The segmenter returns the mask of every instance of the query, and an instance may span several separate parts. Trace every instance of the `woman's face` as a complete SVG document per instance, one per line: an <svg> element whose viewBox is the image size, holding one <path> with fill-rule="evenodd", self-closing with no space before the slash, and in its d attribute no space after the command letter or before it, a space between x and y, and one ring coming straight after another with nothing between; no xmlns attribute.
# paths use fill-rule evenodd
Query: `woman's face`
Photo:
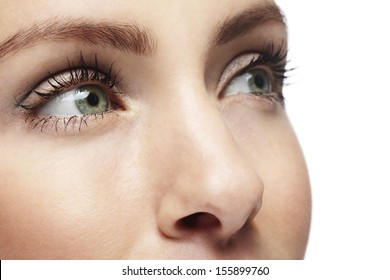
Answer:
<svg viewBox="0 0 390 280"><path fill-rule="evenodd" d="M307 242L310 219L310 190L304 159L283 105L282 89L287 37L282 17L272 1L249 0L245 1L140 1L136 0L94 1L29 1L1 0L0 8L0 258L79 259L292 259L303 258Z"/></svg>

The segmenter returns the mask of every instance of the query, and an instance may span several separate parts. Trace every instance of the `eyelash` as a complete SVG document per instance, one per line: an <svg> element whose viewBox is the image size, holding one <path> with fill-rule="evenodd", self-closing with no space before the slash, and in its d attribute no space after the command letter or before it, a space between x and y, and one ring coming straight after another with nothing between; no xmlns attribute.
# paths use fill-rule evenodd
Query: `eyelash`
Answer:
<svg viewBox="0 0 390 280"><path fill-rule="evenodd" d="M101 71L98 61L97 55L95 53L94 64L91 68L85 61L82 52L80 52L80 59L78 64L73 63L68 59L68 65L66 70L62 71L58 74L53 74L49 72L49 77L42 80L39 84L46 83L50 86L43 92L35 88L22 95L20 99L16 101L15 106L23 109L28 113L25 122L33 129L40 128L41 132L49 122L57 133L60 125L64 131L68 131L70 126L74 130L80 131L83 125L88 126L88 121L95 121L102 120L106 114L111 114L118 115L115 111L119 105L112 103L113 109L105 112L97 113L88 115L72 116L37 116L36 114L39 109L48 102L63 92L83 83L93 82L102 85L111 91L111 95L115 97L122 95L117 86L120 82L119 73L113 70L113 62L105 71ZM40 100L30 105L24 102L34 93ZM114 98L117 102L119 98Z"/></svg>
<svg viewBox="0 0 390 280"><path fill-rule="evenodd" d="M265 46L262 50L259 56L256 60L252 60L247 67L242 70L246 70L254 66L261 65L268 65L272 68L272 72L276 76L274 77L282 82L287 77L285 73L293 69L286 69L286 60L288 53L284 46L284 41L279 47L275 47L274 43L270 43Z"/></svg>
<svg viewBox="0 0 390 280"><path fill-rule="evenodd" d="M85 61L82 53L80 53L80 61L78 65L72 64L68 58L68 69L67 69L59 74L53 74L49 72L49 77L42 80L40 84L47 81L51 88L46 93L38 91L35 88L22 95L21 99L16 101L16 106L28 110L34 110L38 109L49 100L68 89L81 83L90 82L98 82L103 85L112 90L119 82L119 72L113 72L113 62L106 71L102 72L99 68L98 59L96 54L93 68L89 67ZM23 103L31 94L35 94L45 101L32 106L24 105ZM64 77L65 74L69 74L70 80Z"/></svg>

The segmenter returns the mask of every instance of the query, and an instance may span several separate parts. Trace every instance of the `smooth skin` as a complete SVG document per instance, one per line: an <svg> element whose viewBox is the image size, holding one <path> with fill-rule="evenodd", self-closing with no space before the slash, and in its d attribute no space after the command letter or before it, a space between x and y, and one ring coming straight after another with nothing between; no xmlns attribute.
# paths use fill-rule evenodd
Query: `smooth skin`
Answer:
<svg viewBox="0 0 390 280"><path fill-rule="evenodd" d="M88 44L79 40L43 40L8 53L0 59L0 259L302 259L307 245L311 211L310 187L303 155L283 106L246 94L235 94L221 97L221 90L227 82L221 83L220 79L229 63L241 54L259 49L266 40L279 44L287 39L284 25L273 21L257 26L227 43L218 46L210 44L210 34L219 23L241 11L274 2L261 0L225 1L182 1L74 0L42 1L0 0L0 44L18 32L38 22L49 21L55 18L62 20L81 19L102 22L136 23L154 36L151 55L135 54L101 45ZM77 60L81 53L90 61L96 53L102 65L113 63L120 74L125 103L116 113L91 122L80 130L62 132L31 127L20 109L15 107L15 100L25 88L37 85L42 78L66 65L67 58Z"/></svg>

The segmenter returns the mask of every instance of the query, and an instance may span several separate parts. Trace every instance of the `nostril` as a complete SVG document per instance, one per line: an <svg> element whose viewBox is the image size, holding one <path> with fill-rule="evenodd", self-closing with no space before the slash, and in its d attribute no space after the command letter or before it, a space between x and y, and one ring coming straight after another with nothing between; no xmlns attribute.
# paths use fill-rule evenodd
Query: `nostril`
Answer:
<svg viewBox="0 0 390 280"><path fill-rule="evenodd" d="M200 230L213 229L221 226L221 223L219 219L213 215L208 213L203 212L199 212L185 217L181 219L176 222L176 226L181 229L198 230Z"/></svg>

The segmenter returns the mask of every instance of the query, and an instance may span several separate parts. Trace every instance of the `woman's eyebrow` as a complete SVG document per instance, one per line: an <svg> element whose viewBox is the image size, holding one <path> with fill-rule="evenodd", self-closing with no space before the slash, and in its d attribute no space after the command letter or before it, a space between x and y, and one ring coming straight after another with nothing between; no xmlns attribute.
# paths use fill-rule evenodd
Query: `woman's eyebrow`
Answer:
<svg viewBox="0 0 390 280"><path fill-rule="evenodd" d="M212 45L219 46L227 43L236 38L244 35L256 27L271 21L277 22L283 25L284 28L286 28L284 17L280 9L274 4L269 3L265 4L261 3L256 5L252 6L245 10L233 16L231 16L220 22L213 31L210 36L210 40Z"/></svg>
<svg viewBox="0 0 390 280"><path fill-rule="evenodd" d="M54 18L33 25L25 29L19 31L15 34L4 41L0 43L0 59L7 55L35 45L43 41L54 42L61 42L78 41L100 46L114 48L122 51L131 52L137 55L151 55L155 52L157 41L150 31L134 23L130 24L113 22L108 21L98 22L92 21L85 19L69 19Z"/></svg>

